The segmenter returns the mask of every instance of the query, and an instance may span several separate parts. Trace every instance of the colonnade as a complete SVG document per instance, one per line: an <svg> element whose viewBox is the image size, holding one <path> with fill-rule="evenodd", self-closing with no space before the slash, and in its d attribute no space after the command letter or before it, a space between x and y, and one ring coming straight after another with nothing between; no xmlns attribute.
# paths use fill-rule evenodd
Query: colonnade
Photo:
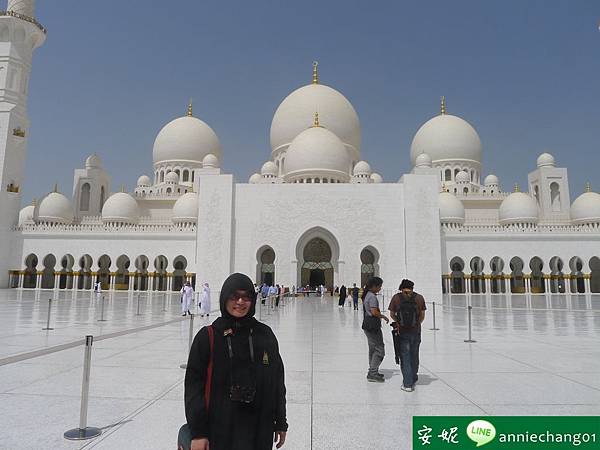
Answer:
<svg viewBox="0 0 600 450"><path fill-rule="evenodd" d="M449 294L501 294L505 293L520 294L574 294L591 293L591 274L571 275L567 274L559 275L544 274L534 277L530 274L525 274L517 276L509 275L476 275L466 274L459 276L448 274L442 274L442 284L443 292ZM532 281L537 280L543 282L544 290L534 287ZM518 288L512 287L512 282L519 281L522 287ZM455 283L460 283L460 287L456 286ZM580 288L583 281L583 289Z"/></svg>
<svg viewBox="0 0 600 450"><path fill-rule="evenodd" d="M153 273L141 274L137 272L128 272L124 273L118 272L98 273L100 272L55 272L53 276L54 280L53 286L47 289L66 291L90 291L94 290L94 285L96 281L100 281L100 277L104 277L108 276L108 283L102 283L102 290L117 291L144 291L148 292L153 291L174 291L175 278L179 277L183 278L182 283L188 282L194 286L195 280L195 273L190 273L186 272L185 275L170 273ZM18 289L27 289L38 290L43 289L42 284L44 272L40 271L35 272L36 281L35 287L25 288L25 276L33 275L25 271L9 271L9 286ZM117 277L122 277L127 275L128 279L127 288L123 288L123 285L116 285ZM79 288L80 277L84 277L83 284L89 284L90 287ZM166 286L161 290L159 279L166 278ZM62 276L66 277L64 288L60 288ZM139 288L142 280L146 279L146 285L144 289ZM140 282L136 284L136 279Z"/></svg>

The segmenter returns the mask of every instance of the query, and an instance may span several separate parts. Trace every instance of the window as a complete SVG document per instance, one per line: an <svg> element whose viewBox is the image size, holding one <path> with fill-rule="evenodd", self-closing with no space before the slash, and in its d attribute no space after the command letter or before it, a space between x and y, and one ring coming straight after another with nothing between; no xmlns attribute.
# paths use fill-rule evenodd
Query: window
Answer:
<svg viewBox="0 0 600 450"><path fill-rule="evenodd" d="M80 211L85 211L85 212L89 211L90 205L90 194L91 188L89 183L84 183L81 188L80 201L80 208L79 206Z"/></svg>

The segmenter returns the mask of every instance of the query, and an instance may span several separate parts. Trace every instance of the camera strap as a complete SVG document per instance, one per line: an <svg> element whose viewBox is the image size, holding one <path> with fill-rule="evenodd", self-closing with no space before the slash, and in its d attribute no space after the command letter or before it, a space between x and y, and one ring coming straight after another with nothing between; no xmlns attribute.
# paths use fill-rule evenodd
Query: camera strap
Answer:
<svg viewBox="0 0 600 450"><path fill-rule="evenodd" d="M231 339L231 335L228 333L227 338L228 352L230 364L230 386L233 386L234 382L233 381L233 352ZM255 361L254 357L253 336L252 338L253 333L253 329L251 327L248 339L249 345L250 357L253 365Z"/></svg>

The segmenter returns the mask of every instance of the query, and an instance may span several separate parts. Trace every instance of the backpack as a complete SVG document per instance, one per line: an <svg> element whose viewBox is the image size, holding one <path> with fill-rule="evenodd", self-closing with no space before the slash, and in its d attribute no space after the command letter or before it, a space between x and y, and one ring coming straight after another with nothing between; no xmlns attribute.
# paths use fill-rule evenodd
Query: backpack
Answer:
<svg viewBox="0 0 600 450"><path fill-rule="evenodd" d="M416 302L416 293L412 292L414 293L408 298L401 294L398 308L396 312L396 317L400 326L405 327L416 327L419 323L419 308Z"/></svg>

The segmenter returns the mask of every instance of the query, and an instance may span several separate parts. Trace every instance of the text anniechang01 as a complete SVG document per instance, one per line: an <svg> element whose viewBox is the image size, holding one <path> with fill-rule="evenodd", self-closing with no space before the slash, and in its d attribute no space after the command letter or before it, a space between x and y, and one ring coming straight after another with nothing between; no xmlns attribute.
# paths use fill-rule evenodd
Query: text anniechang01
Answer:
<svg viewBox="0 0 600 450"><path fill-rule="evenodd" d="M523 433L503 433L499 434L499 442L504 443L571 443L574 447L591 442L596 443L596 433L554 433L547 431L544 433L531 433L527 432Z"/></svg>

